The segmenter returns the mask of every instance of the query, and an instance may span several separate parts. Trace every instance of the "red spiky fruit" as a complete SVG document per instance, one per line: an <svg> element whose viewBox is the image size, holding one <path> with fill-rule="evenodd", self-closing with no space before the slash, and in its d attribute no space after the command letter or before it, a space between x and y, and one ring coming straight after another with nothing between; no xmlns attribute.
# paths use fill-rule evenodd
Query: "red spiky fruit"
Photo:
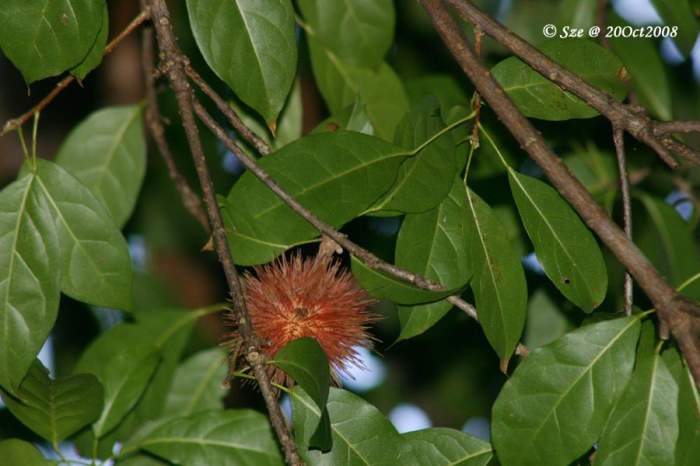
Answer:
<svg viewBox="0 0 700 466"><path fill-rule="evenodd" d="M350 365L362 367L355 346L371 347L372 339L368 333L368 326L378 318L367 309L375 302L359 287L350 273L327 255L319 255L312 258L304 258L298 253L289 258L283 257L270 264L254 267L254 274L245 273L246 304L254 331L264 343L263 351L267 357L271 357L290 341L303 337L313 337L326 353L336 382L339 373L346 373ZM235 326L227 335L230 347L237 347L240 340L235 316L231 315L227 320ZM273 382L288 385L292 382L284 372L271 366L270 375Z"/></svg>

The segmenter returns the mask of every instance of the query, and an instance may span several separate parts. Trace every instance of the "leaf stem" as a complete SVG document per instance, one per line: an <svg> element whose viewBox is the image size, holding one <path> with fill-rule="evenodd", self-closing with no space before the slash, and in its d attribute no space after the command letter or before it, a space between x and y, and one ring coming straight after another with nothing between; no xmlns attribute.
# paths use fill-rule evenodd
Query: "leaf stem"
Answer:
<svg viewBox="0 0 700 466"><path fill-rule="evenodd" d="M441 136L458 126L474 118L477 112L473 111L466 116L461 118L450 124L446 126L439 131L434 134L429 138L417 147L408 153L410 155L415 155Z"/></svg>

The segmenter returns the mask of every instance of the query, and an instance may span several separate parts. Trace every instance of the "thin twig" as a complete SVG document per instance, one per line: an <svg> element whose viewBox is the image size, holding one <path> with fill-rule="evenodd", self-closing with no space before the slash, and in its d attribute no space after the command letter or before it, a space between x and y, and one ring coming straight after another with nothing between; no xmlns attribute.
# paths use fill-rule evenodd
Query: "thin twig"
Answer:
<svg viewBox="0 0 700 466"><path fill-rule="evenodd" d="M479 26L485 32L516 55L540 74L581 98L589 105L605 116L615 125L623 128L637 139L652 148L669 167L675 168L679 165L670 152L674 152L687 162L694 165L700 164L700 154L679 142L674 144L665 139L659 139L654 131L656 123L638 108L626 105L615 100L611 95L592 86L580 77L555 62L517 35L492 19L467 0L444 0L454 7L462 18L475 26Z"/></svg>
<svg viewBox="0 0 700 466"><path fill-rule="evenodd" d="M630 241L632 241L632 220L631 203L629 181L626 165L626 158L624 142L624 131L618 127L613 127L613 139L616 151L616 155L618 166L619 182L622 195L623 211L623 221L624 231ZM632 315L633 295L633 279L629 272L626 272L624 279L624 311L626 315Z"/></svg>
<svg viewBox="0 0 700 466"><path fill-rule="evenodd" d="M18 117L7 121L4 126L2 131L0 137L11 131L15 130L23 125L36 114L40 112L46 107L67 87L77 79L72 75L68 75L61 80L46 96L31 109ZM145 9L140 13L113 39L107 45L104 51L104 55L111 53L122 41L126 37L151 17L149 9Z"/></svg>
<svg viewBox="0 0 700 466"><path fill-rule="evenodd" d="M672 133L685 133L700 132L700 121L673 121L669 122L656 122L654 125L654 133L657 135L662 135Z"/></svg>
<svg viewBox="0 0 700 466"><path fill-rule="evenodd" d="M598 37L601 45L607 48L609 47L609 43L607 39L607 35L605 33L605 29L607 24L608 16L608 0L597 0L596 11L596 24L600 29L600 33Z"/></svg>
<svg viewBox="0 0 700 466"><path fill-rule="evenodd" d="M211 231L206 213L203 209L201 200L190 186L187 180L179 170L167 142L160 112L158 106L155 84L155 69L153 51L153 30L151 26L143 28L142 43L142 63L145 83L146 107L145 119L146 125L166 165L167 171L176 188L187 211L197 220L207 233ZM145 4L146 0L141 0L141 4Z"/></svg>
<svg viewBox="0 0 700 466"><path fill-rule="evenodd" d="M193 93L186 76L181 53L172 30L169 12L164 0L149 0L156 30L159 48L162 55L163 68L169 79L171 87L175 94L184 129L202 189L215 247L220 262L224 270L234 306L239 318L239 329L245 345L244 354L253 371L266 404L270 421L283 449L286 461L291 465L299 465L303 464L282 413L265 367L265 363L259 342L254 332L246 305L243 286L230 251L224 225L199 135L193 111Z"/></svg>
<svg viewBox="0 0 700 466"><path fill-rule="evenodd" d="M700 330L700 306L680 294L668 284L650 262L611 219L580 182L567 168L560 158L553 153L543 138L520 112L488 70L477 59L462 36L460 30L440 0L419 0L430 16L435 27L455 59L482 96L528 154L540 167L555 187L634 277L653 303L661 320L668 324L686 359L696 382L700 387L700 339L696 338Z"/></svg>
<svg viewBox="0 0 700 466"><path fill-rule="evenodd" d="M185 69L187 75L197 87L214 102L217 107L227 118L235 130L262 155L268 155L271 151L269 145L250 129L245 124L236 113L208 84L188 63Z"/></svg>

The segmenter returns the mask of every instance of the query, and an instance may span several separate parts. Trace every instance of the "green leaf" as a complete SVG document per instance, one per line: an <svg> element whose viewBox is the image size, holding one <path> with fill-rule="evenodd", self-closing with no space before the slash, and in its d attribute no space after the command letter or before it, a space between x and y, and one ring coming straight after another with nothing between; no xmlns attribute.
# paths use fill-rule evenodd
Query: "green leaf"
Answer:
<svg viewBox="0 0 700 466"><path fill-rule="evenodd" d="M186 416L209 410L224 409L222 400L226 393L223 383L227 373L227 353L221 348L215 347L208 350L199 352L189 358L178 367L174 375L163 412L164 416Z"/></svg>
<svg viewBox="0 0 700 466"><path fill-rule="evenodd" d="M689 369L682 361L681 357L676 348L672 347L663 352L662 356L668 368L672 373L678 387L677 413L678 421L678 437L675 447L675 466L694 466L700 456L700 412L700 395Z"/></svg>
<svg viewBox="0 0 700 466"><path fill-rule="evenodd" d="M45 459L39 451L31 444L22 440L16 439L8 439L0 441L0 456L7 465L38 466L49 466L55 463Z"/></svg>
<svg viewBox="0 0 700 466"><path fill-rule="evenodd" d="M315 403L304 391L297 387L291 391L293 419L297 444L308 465L329 465L338 466L353 465L394 466L405 442L392 425L379 410L356 395L341 389L331 388L327 407L330 418L333 444L333 448L330 452L306 451L311 436L322 414Z"/></svg>
<svg viewBox="0 0 700 466"><path fill-rule="evenodd" d="M99 417L103 403L103 388L94 376L87 374L79 374L52 380L46 368L36 359L29 372L16 393L16 398L11 396L3 396L5 403L12 413L16 417L25 425L54 445L58 445L62 441Z"/></svg>
<svg viewBox="0 0 700 466"><path fill-rule="evenodd" d="M96 39L91 48L88 54L79 65L71 69L71 72L79 81L84 79L89 73L100 65L104 55L104 51L109 35L109 24L110 20L108 7L105 1L102 16L102 21L100 29Z"/></svg>
<svg viewBox="0 0 700 466"><path fill-rule="evenodd" d="M590 192L594 199L600 203L611 213L618 193L618 184L617 167L615 155L611 153L599 150L594 144L588 144L584 150L579 150L562 158L567 167L586 188Z"/></svg>
<svg viewBox="0 0 700 466"><path fill-rule="evenodd" d="M654 322L646 321L643 327L634 373L619 401L610 415L599 442L599 448L596 454L594 465L637 465L641 464L663 466L674 464L674 446L678 437L677 401L678 387L664 361L655 349Z"/></svg>
<svg viewBox="0 0 700 466"><path fill-rule="evenodd" d="M266 416L251 410L228 410L226 411L212 411L176 418L155 429L139 443L138 447L176 464L193 465L224 466L235 464L244 464L266 466L284 465Z"/></svg>
<svg viewBox="0 0 700 466"><path fill-rule="evenodd" d="M58 165L48 161L38 160L36 181L40 195L44 196L55 220L61 252L61 287L63 292L74 298L94 305L128 310L131 306L132 265L127 244L121 233L114 224L108 212L83 184Z"/></svg>
<svg viewBox="0 0 700 466"><path fill-rule="evenodd" d="M665 24L671 27L678 26L677 36L672 39L686 56L690 56L692 50L700 30L698 23L688 0L676 0L672 1L662 0L652 0L651 2L654 8L663 20Z"/></svg>
<svg viewBox="0 0 700 466"><path fill-rule="evenodd" d="M78 178L107 208L118 227L122 227L131 216L143 181L146 165L146 148L141 106L109 107L93 113L73 129L60 148L55 161Z"/></svg>
<svg viewBox="0 0 700 466"><path fill-rule="evenodd" d="M99 438L114 428L135 405L146 388L159 362L159 355L148 342L134 336L130 331L134 324L119 324L109 330L92 343L82 355L75 369L76 373L94 374L104 387L105 397L104 407L99 418L93 425L94 435Z"/></svg>
<svg viewBox="0 0 700 466"><path fill-rule="evenodd" d="M528 304L527 317L523 342L528 348L532 349L546 345L559 338L574 328L574 327L560 307L552 300L545 290L538 288L531 296Z"/></svg>
<svg viewBox="0 0 700 466"><path fill-rule="evenodd" d="M221 308L216 306L211 308L204 308L193 311L173 310L152 310L147 313L136 314L136 322L132 324L121 324L110 329L109 343L103 344L106 353L110 346L117 348L121 345L144 348L144 355L148 350L160 355L160 361L145 389L127 415L108 433L100 436L97 446L97 457L104 459L109 457L112 453L115 442L130 439L135 432L152 421L162 418L167 397L163 395L170 392L174 377L182 352L191 332L194 322L199 318ZM92 454L95 435L93 431L85 431L76 438L76 443L81 451Z"/></svg>
<svg viewBox="0 0 700 466"><path fill-rule="evenodd" d="M48 77L57 75L81 63L89 53L102 26L104 1L86 0L4 0L0 13L0 46L4 53L21 72L27 84Z"/></svg>
<svg viewBox="0 0 700 466"><path fill-rule="evenodd" d="M470 226L469 235L465 240L470 247L470 255L473 261L474 275L470 285L474 293L479 321L490 343L501 359L509 358L519 341L524 327L527 307L527 286L520 259L513 249L506 235L504 227L487 204L468 187L466 193Z"/></svg>
<svg viewBox="0 0 700 466"><path fill-rule="evenodd" d="M210 68L233 90L240 99L259 113L271 128L276 126L276 121L294 81L297 67L297 50L295 32L294 10L290 0L263 1L259 0L186 0L192 31L199 49Z"/></svg>
<svg viewBox="0 0 700 466"><path fill-rule="evenodd" d="M396 178L400 164L408 154L400 149L377 138L357 133L338 131L307 136L284 147L270 156L260 160L259 165L293 197L321 219L335 227L340 227L364 211L382 194L387 191ZM314 227L288 207L264 184L251 173L246 171L232 188L225 205L228 234L234 252L241 251L245 256L233 254L238 264L247 265L266 262L274 258L274 250L281 251L287 245L307 241L320 234Z"/></svg>
<svg viewBox="0 0 700 466"><path fill-rule="evenodd" d="M166 462L154 457L147 454L137 454L129 457L122 460L118 460L115 464L117 466L165 466L172 465L172 463Z"/></svg>
<svg viewBox="0 0 700 466"><path fill-rule="evenodd" d="M526 230L534 246L537 257L544 269L545 273L566 298L586 312L590 312L601 304L607 292L607 270L599 246L591 233L572 209L555 190L540 180L520 174L509 168L509 182L517 207Z"/></svg>
<svg viewBox="0 0 700 466"><path fill-rule="evenodd" d="M424 213L406 215L398 235L395 256L398 267L417 273L450 289L464 287L472 275L473 267L469 254L467 238L471 233L471 225L469 219L464 185L459 177L453 177L452 187L447 197L434 209ZM397 341L403 340L419 335L434 325L453 306L445 301L425 305L400 308L399 313L401 332Z"/></svg>
<svg viewBox="0 0 700 466"><path fill-rule="evenodd" d="M310 50L312 68L317 85L331 113L336 114L355 102L358 97L365 106L366 113L375 130L376 135L388 141L393 140L394 130L404 115L409 110L408 101L401 80L389 65L382 63L377 69L357 67L346 63L341 60L331 51L320 45L313 36L309 34L308 39Z"/></svg>
<svg viewBox="0 0 700 466"><path fill-rule="evenodd" d="M529 117L555 121L579 118L589 118L597 116L598 112L573 95L565 91L535 71L516 57L510 57L497 64L492 71L494 77L503 87L505 91L522 113ZM615 55L594 42L582 39L574 40L549 41L539 47L540 51L565 68L575 73L591 85L609 93L617 100L622 100L626 94L625 84L620 78L623 65Z"/></svg>
<svg viewBox="0 0 700 466"><path fill-rule="evenodd" d="M398 279L386 273L372 269L358 259L353 256L351 258L351 267L353 275L360 285L372 296L378 299L383 299L390 300L396 303L407 305L428 303L437 301L453 294L460 290L432 291L418 288L408 283Z"/></svg>
<svg viewBox="0 0 700 466"><path fill-rule="evenodd" d="M639 99L640 103L654 115L662 120L670 120L672 116L672 106L671 91L665 65L662 61L657 43L652 39L638 38L628 38L611 36L608 40L613 50L622 61L631 78L635 94ZM608 21L609 26L630 26L626 22L611 14Z"/></svg>
<svg viewBox="0 0 700 466"><path fill-rule="evenodd" d="M426 96L433 96L439 100L441 117L446 124L452 123L457 115L463 116L469 113L470 107L470 101L465 89L466 86L461 82L457 81L452 75L440 74L427 75L407 80L405 84L407 94L412 106L420 103L425 100Z"/></svg>
<svg viewBox="0 0 700 466"><path fill-rule="evenodd" d="M414 459L417 465L424 466L487 466L493 457L493 451L489 443L478 439L467 434L453 429L443 428L431 428L417 431L409 432L402 435L407 442L407 446L401 457L402 465Z"/></svg>
<svg viewBox="0 0 700 466"><path fill-rule="evenodd" d="M372 211L383 210L411 213L424 212L437 206L447 195L452 187L457 170L456 157L457 148L441 119L437 101L433 100L407 114L397 128L394 138L395 145L412 150L418 150L417 154L406 160L402 165L395 184L391 188L371 209Z"/></svg>
<svg viewBox="0 0 700 466"><path fill-rule="evenodd" d="M12 393L19 386L47 337L56 319L60 293L60 252L52 213L44 198L40 195L37 179L32 173L6 186L0 193L0 282L0 371L0 385Z"/></svg>
<svg viewBox="0 0 700 466"><path fill-rule="evenodd" d="M314 338L304 337L292 341L287 344L276 353L270 363L277 366L293 379L295 383L303 389L312 399L316 404L320 411L325 413L320 420L314 436L310 441L310 446L325 451L331 450L332 440L330 436L330 429L329 418L325 414L331 377L328 358L325 352Z"/></svg>
<svg viewBox="0 0 700 466"><path fill-rule="evenodd" d="M330 370L327 356L315 338L304 337L291 341L277 352L269 363L278 367L290 376L314 401L320 410L324 410L328 397L330 378Z"/></svg>
<svg viewBox="0 0 700 466"><path fill-rule="evenodd" d="M495 449L501 462L510 466L553 464L568 464L586 452L599 437L611 410L630 378L633 368L635 349L640 327L639 315L600 322L582 327L544 347L536 349L519 365L500 393L492 411L492 436Z"/></svg>
<svg viewBox="0 0 700 466"><path fill-rule="evenodd" d="M559 25L564 26L570 26L576 28L588 28L596 24L596 16L597 4L588 0L564 0L560 2L559 13Z"/></svg>
<svg viewBox="0 0 700 466"><path fill-rule="evenodd" d="M299 0L298 5L303 15L306 26L313 30L314 37L326 48L332 51L341 60L349 64L366 67L375 67L379 65L388 51L393 41L395 22L395 12L392 0L350 0L323 2L312 0Z"/></svg>
<svg viewBox="0 0 700 466"><path fill-rule="evenodd" d="M679 285L700 271L700 264L698 260L700 253L694 239L693 233L689 226L673 207L660 200L643 193L638 193L636 197L641 201L649 218L638 218L639 224L638 233L636 239L640 247L656 267L669 281L674 287Z"/></svg>

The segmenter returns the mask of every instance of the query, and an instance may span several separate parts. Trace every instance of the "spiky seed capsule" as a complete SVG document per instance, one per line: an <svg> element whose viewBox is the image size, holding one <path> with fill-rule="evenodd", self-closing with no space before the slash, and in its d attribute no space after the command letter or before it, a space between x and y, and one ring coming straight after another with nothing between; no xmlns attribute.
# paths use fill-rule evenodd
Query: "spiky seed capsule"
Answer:
<svg viewBox="0 0 700 466"><path fill-rule="evenodd" d="M271 357L290 341L303 337L315 338L328 357L335 380L340 373L347 373L350 365L361 366L361 362L355 349L356 345L371 348L372 339L367 332L369 325L378 318L367 309L375 302L358 286L350 273L326 255L304 258L298 252L289 259L284 256L272 263L254 268L254 274L245 273L246 304L254 331L265 343L263 351L267 357ZM226 335L228 347L235 348L240 346L240 336L235 315L227 315L227 321L234 328ZM272 381L281 384L288 385L292 382L284 372L271 366L269 370Z"/></svg>

